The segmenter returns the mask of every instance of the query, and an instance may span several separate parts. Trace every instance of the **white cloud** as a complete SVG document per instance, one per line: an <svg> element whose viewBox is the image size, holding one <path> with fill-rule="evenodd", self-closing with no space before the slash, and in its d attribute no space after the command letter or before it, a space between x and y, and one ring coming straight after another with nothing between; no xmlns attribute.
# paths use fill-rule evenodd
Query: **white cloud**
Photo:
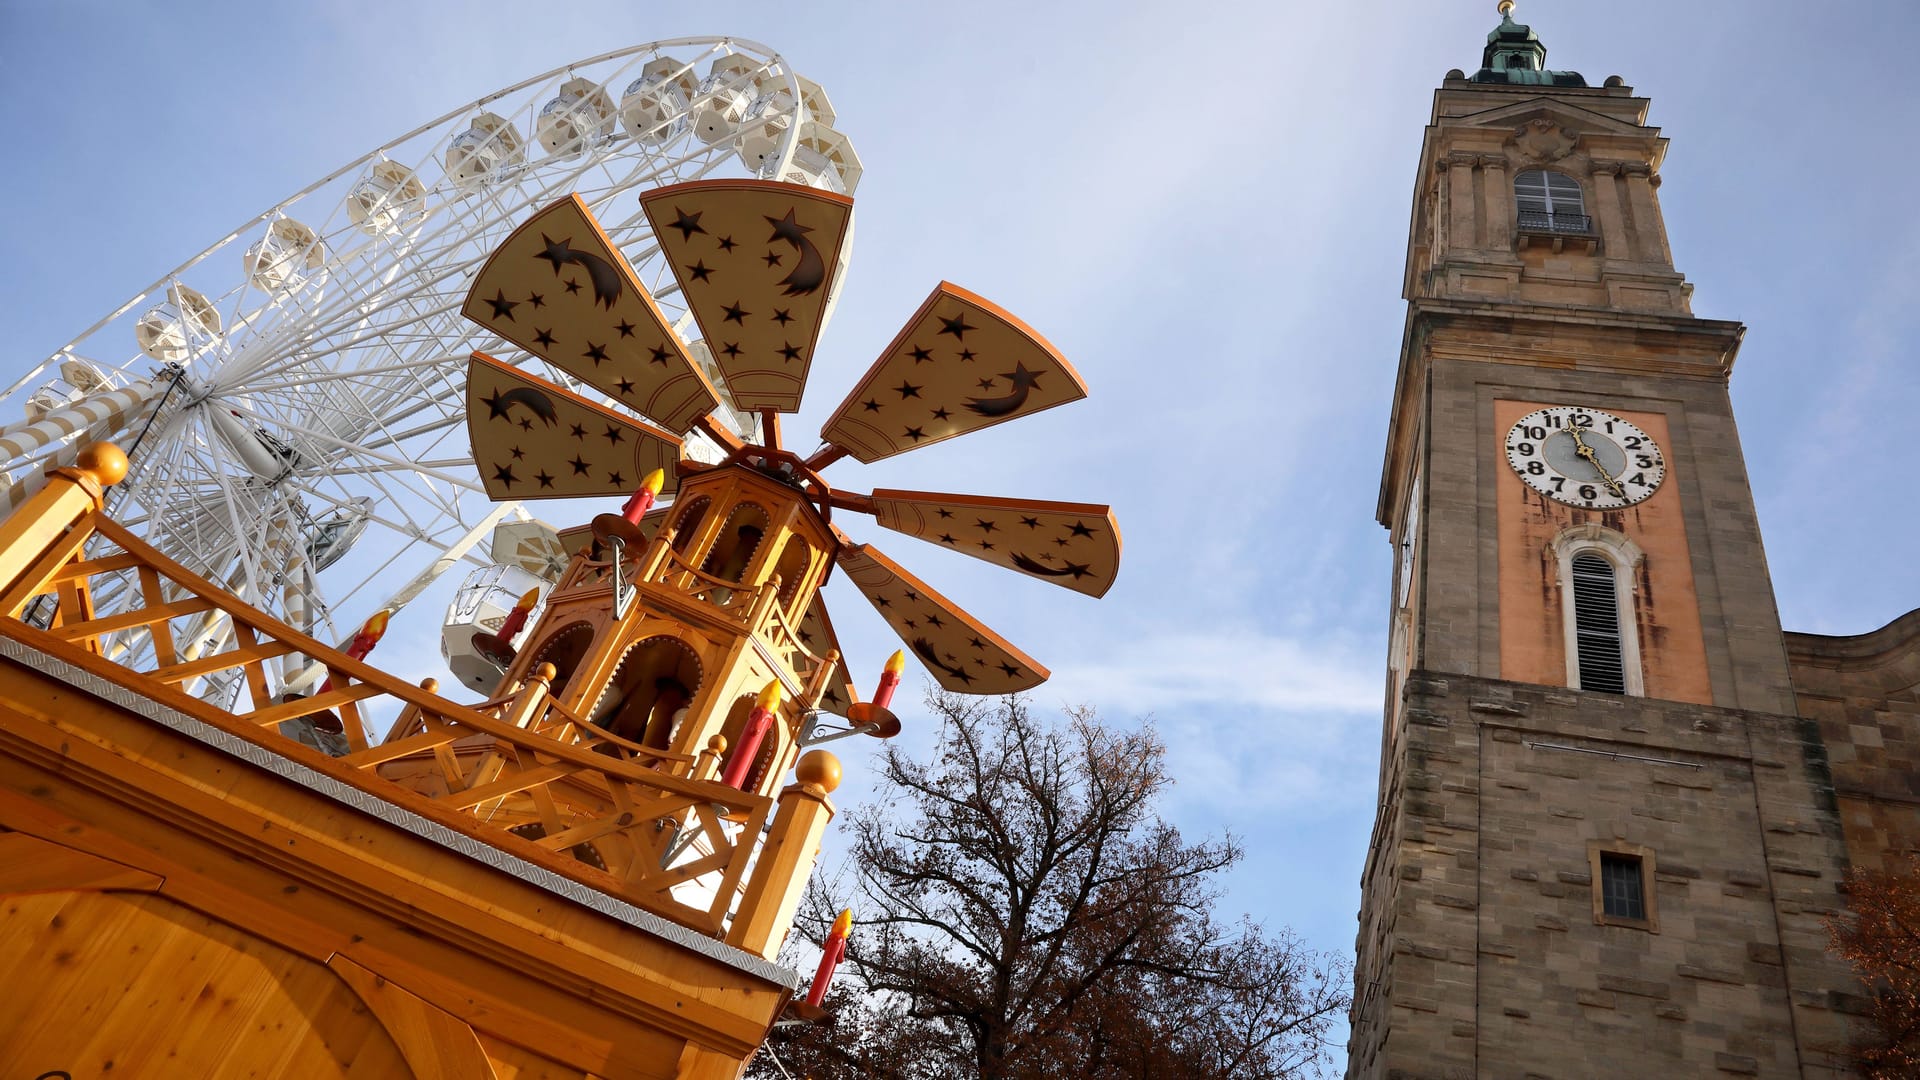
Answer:
<svg viewBox="0 0 1920 1080"><path fill-rule="evenodd" d="M1084 702L1137 714L1192 708L1228 706L1269 715L1269 719L1299 712L1373 714L1381 709L1383 674L1378 653L1337 637L1309 639L1270 634L1249 628L1221 628L1124 639L1101 654L1065 660L1058 665L1043 694L1047 699L1073 703Z"/></svg>

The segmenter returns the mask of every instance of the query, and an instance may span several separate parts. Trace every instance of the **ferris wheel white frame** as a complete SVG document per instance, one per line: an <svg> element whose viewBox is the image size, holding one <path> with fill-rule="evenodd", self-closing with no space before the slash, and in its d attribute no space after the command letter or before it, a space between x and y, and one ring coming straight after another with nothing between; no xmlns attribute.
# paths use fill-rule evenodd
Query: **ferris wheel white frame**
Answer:
<svg viewBox="0 0 1920 1080"><path fill-rule="evenodd" d="M0 392L0 416L25 411L26 420L0 426L0 503L18 500L50 466L64 463L92 438L115 437L131 451L132 468L109 510L164 553L300 627L338 640L375 609L401 607L519 505L487 501L465 443L464 370L468 353L510 348L459 314L471 273L522 219L563 194L579 193L683 332L691 325L637 200L616 203L624 192L728 171L850 191L859 179L859 160L837 130L825 94L766 46L738 38L692 37L657 41L588 58L491 93L364 154L248 221L138 294ZM315 538L361 530L354 557L331 570ZM81 407L112 392L136 404L101 418ZM235 285L220 288L225 252L240 256ZM626 107L649 78L639 122L628 121ZM136 341L147 350L115 362L103 354ZM540 153L549 115L563 143ZM556 370L547 375L593 398L601 396ZM116 601L111 586L95 598L103 613Z"/></svg>

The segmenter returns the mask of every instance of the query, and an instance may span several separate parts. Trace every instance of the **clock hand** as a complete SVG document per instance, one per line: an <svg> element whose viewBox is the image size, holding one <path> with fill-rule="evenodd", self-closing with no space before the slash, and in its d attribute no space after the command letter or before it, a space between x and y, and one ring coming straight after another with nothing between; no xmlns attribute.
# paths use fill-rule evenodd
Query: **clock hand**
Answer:
<svg viewBox="0 0 1920 1080"><path fill-rule="evenodd" d="M1600 479L1615 496L1624 498L1624 490L1598 460L1596 452L1586 444L1576 427L1570 427L1566 429L1575 442L1577 454L1593 466Z"/></svg>

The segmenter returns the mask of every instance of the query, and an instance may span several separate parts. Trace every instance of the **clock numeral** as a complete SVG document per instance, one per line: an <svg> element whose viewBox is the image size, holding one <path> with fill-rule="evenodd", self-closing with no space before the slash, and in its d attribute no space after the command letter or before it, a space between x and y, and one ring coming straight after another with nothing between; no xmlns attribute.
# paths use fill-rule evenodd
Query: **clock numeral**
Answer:
<svg viewBox="0 0 1920 1080"><path fill-rule="evenodd" d="M1575 413L1570 419L1571 426L1586 428L1590 428L1594 426L1594 419L1591 415L1584 413Z"/></svg>
<svg viewBox="0 0 1920 1080"><path fill-rule="evenodd" d="M1644 441L1640 436L1627 436L1623 439L1627 449L1637 451L1643 449Z"/></svg>
<svg viewBox="0 0 1920 1080"><path fill-rule="evenodd" d="M1655 467L1655 460L1651 455L1643 454L1638 454L1635 459L1638 467L1642 469L1646 469Z"/></svg>
<svg viewBox="0 0 1920 1080"><path fill-rule="evenodd" d="M1642 486L1648 485L1644 473L1637 473L1626 482Z"/></svg>
<svg viewBox="0 0 1920 1080"><path fill-rule="evenodd" d="M1529 455L1534 454L1536 449L1533 443L1527 442L1523 442L1518 444L1516 448L1520 454Z"/></svg>
<svg viewBox="0 0 1920 1080"><path fill-rule="evenodd" d="M1577 495L1590 503L1599 496L1597 490L1593 485L1581 485L1578 489Z"/></svg>
<svg viewBox="0 0 1920 1080"><path fill-rule="evenodd" d="M1545 427L1534 425L1524 426L1522 430L1526 438L1537 441L1544 440L1548 433Z"/></svg>
<svg viewBox="0 0 1920 1080"><path fill-rule="evenodd" d="M1537 476L1544 475L1545 471L1544 465L1537 460L1528 462L1526 470L1528 474Z"/></svg>
<svg viewBox="0 0 1920 1080"><path fill-rule="evenodd" d="M1550 482L1553 484L1555 493L1562 493L1565 489L1565 478L1556 476L1550 478Z"/></svg>

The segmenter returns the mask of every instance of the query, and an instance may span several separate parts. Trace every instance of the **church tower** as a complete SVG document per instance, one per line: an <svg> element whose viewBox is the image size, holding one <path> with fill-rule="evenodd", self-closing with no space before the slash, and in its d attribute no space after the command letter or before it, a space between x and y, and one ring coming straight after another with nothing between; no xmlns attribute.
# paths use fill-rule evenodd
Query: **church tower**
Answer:
<svg viewBox="0 0 1920 1080"><path fill-rule="evenodd" d="M1409 303L1377 512L1396 550L1379 810L1363 880L1349 1077L1594 1076L1613 1066L1661 1076L1842 1076L1852 983L1828 950L1823 918L1837 908L1847 857L1820 735L1801 720L1727 388L1743 325L1697 317L1669 246L1658 195L1667 140L1648 122L1648 103L1615 75L1599 86L1546 65L1547 49L1505 1L1476 73L1450 72L1436 94L1416 173L1404 291Z"/></svg>

